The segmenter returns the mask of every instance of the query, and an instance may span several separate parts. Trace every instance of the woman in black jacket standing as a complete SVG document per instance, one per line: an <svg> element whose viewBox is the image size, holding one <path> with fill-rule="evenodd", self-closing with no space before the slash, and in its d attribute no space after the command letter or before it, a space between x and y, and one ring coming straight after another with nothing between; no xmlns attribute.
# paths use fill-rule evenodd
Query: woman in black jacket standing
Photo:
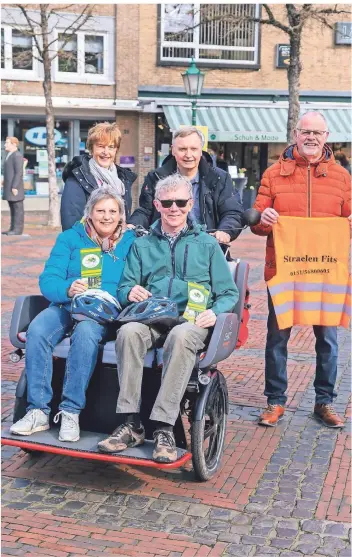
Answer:
<svg viewBox="0 0 352 557"><path fill-rule="evenodd" d="M125 200L126 219L130 216L132 202L131 187L138 176L129 169L122 168L115 164L116 157L121 141L121 133L116 123L104 122L96 125L88 131L87 146L90 155L76 156L65 167L63 173L64 188L61 201L61 219L62 229L66 230L72 227L74 223L82 218L85 205L92 191L104 184L114 188L119 195Z"/></svg>

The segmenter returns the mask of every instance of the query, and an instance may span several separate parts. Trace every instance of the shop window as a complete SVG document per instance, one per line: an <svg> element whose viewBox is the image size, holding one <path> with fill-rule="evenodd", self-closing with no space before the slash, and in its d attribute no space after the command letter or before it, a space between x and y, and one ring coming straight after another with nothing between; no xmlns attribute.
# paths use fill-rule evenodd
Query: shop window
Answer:
<svg viewBox="0 0 352 557"><path fill-rule="evenodd" d="M77 37L74 33L70 36L60 33L59 32L58 39L58 67L60 72L77 72Z"/></svg>
<svg viewBox="0 0 352 557"><path fill-rule="evenodd" d="M102 74L104 73L104 40L103 36L97 36L94 35L90 36L85 36L85 73Z"/></svg>
<svg viewBox="0 0 352 557"><path fill-rule="evenodd" d="M259 5L251 4L233 4L165 4L160 7L161 14L160 21L160 60L162 64L169 63L189 62L193 57L196 62L209 64L224 65L235 67L247 66L258 66L259 60L259 23L244 21L234 27L233 20L242 16L259 17Z"/></svg>
<svg viewBox="0 0 352 557"><path fill-rule="evenodd" d="M2 75L3 79L10 79L39 80L38 66L38 62L34 55L35 52L34 41L31 35L27 32L25 28L21 29L14 29L9 26L3 26L1 29L1 67L3 70Z"/></svg>
<svg viewBox="0 0 352 557"><path fill-rule="evenodd" d="M58 47L59 51L56 63L55 81L98 83L105 83L108 78L108 46L109 38L108 34L95 35L82 32L78 32L68 37L61 33L58 34Z"/></svg>
<svg viewBox="0 0 352 557"><path fill-rule="evenodd" d="M44 120L23 120L17 119L12 134L20 140L20 149L25 159L24 172L24 188L26 196L33 195L48 195L48 158L46 146L46 126ZM56 174L58 189L60 192L63 188L62 175L63 168L69 159L69 121L56 121L54 130Z"/></svg>
<svg viewBox="0 0 352 557"><path fill-rule="evenodd" d="M32 37L27 35L23 32L12 29L12 65L13 69L24 70L32 70L33 68Z"/></svg>

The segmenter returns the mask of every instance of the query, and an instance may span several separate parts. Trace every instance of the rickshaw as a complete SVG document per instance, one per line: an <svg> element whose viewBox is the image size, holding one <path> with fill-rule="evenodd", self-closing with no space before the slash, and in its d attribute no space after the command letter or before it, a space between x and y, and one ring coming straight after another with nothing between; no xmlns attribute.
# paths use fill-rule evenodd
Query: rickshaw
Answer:
<svg viewBox="0 0 352 557"><path fill-rule="evenodd" d="M81 438L77 443L66 443L58 440L57 427L52 422L60 403L66 359L70 344L69 335L56 346L53 353L53 397L51 405L51 428L47 431L34 433L29 437L9 433L10 424L6 424L2 432L2 444L18 447L29 453L43 452L101 461L170 470L184 466L191 458L196 479L200 481L207 481L218 471L223 453L229 402L225 378L216 365L230 356L234 350L244 345L248 337L249 303L248 279L249 265L244 261L228 258L228 264L239 293L239 298L233 313L224 313L219 315L205 348L197 354L196 362L180 406L180 412L174 428L178 457L174 463L160 463L152 460L153 444L151 440L153 431L149 416L160 385L162 366L162 346L149 350L145 356L142 390L141 420L146 430L146 442L140 446L128 449L116 455L99 453L96 445L119 425L116 412L116 403L119 389L116 365L115 342L110 340L101 346L97 364L86 393L86 406L80 415ZM12 362L17 363L23 358L26 345L26 332L30 323L38 313L48 307L49 303L42 295L21 296L16 299L10 326L10 340L15 349L10 356ZM24 370L17 384L13 423L22 418L26 414L27 398L27 384ZM258 213L248 209L245 216L246 222L251 225L258 223Z"/></svg>

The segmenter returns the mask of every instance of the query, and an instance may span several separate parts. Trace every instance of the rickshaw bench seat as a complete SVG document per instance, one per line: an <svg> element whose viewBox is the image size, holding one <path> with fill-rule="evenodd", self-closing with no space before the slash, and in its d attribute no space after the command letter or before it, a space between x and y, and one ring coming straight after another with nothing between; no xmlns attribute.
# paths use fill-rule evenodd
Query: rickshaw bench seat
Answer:
<svg viewBox="0 0 352 557"><path fill-rule="evenodd" d="M200 353L198 368L202 369L214 364L230 356L236 346L238 331L238 320L236 314L228 314L224 313L219 315L206 351ZM115 341L107 341L102 348L102 363L109 365L116 366L116 362ZM144 367L148 368L152 368L155 363L161 367L163 360L163 348L155 348L148 350L144 362ZM70 346L70 337L66 336L54 349L53 356L64 359L67 358ZM19 337L25 345L26 337L26 332L22 332Z"/></svg>
<svg viewBox="0 0 352 557"><path fill-rule="evenodd" d="M200 369L204 369L217 363L229 357L236 347L239 336L247 292L247 286L249 266L245 261L235 260L227 262L240 296L232 313L225 313L219 314L205 352L199 353L198 364ZM16 299L10 327L10 340L13 346L25 350L26 331L33 318L50 305L47 299L39 295L21 296ZM102 356L102 364L116 365L116 359L114 341L109 341L104 346ZM149 350L146 355L144 367L152 367L156 360L159 366L162 362L162 348ZM66 337L54 348L53 356L66 359L70 345L70 338Z"/></svg>

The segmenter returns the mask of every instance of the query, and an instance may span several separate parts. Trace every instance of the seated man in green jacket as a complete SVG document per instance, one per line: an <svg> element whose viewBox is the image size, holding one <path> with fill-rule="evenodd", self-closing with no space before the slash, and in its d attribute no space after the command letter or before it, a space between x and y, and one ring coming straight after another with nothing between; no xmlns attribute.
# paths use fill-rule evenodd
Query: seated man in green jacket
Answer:
<svg viewBox="0 0 352 557"><path fill-rule="evenodd" d="M193 206L192 185L185 177L175 174L157 182L154 204L162 217L152 225L149 235L136 239L128 256L118 291L119 300L122 306L148 299L151 295L168 297L177 302L180 315L184 313L188 300L188 283L193 282L209 290L208 307L197 316L195 323L188 322L175 326L168 335L164 345L162 383L149 419L155 423L153 459L160 462L175 462L177 454L173 428L179 412L180 404L194 366L197 352L203 348L210 327L214 326L218 314L233 311L238 298L238 291L232 277L226 260L216 239L203 231L203 227L197 224L193 225L187 217ZM117 366L120 388L116 413L125 415L124 422L109 437L98 444L99 451L112 454L144 443L145 434L139 415L144 356L149 348L153 347L160 336L156 329L142 323L133 322L123 325L118 331L116 343Z"/></svg>

